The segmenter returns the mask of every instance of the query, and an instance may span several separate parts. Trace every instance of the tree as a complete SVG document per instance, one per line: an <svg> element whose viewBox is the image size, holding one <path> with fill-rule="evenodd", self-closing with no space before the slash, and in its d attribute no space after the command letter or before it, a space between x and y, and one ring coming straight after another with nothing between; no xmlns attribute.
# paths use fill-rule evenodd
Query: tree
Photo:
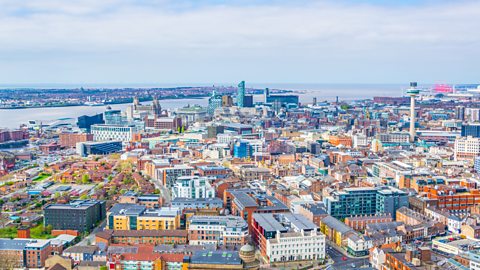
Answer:
<svg viewBox="0 0 480 270"><path fill-rule="evenodd" d="M83 184L87 184L90 183L90 179L88 174L84 174L82 177L82 182Z"/></svg>

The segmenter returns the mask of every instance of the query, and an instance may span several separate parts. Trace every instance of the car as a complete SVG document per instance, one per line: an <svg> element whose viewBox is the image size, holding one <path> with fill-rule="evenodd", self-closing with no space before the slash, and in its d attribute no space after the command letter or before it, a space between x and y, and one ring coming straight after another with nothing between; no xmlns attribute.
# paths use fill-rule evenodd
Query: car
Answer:
<svg viewBox="0 0 480 270"><path fill-rule="evenodd" d="M343 256L342 259L344 261L348 260L347 259L347 257Z"/></svg>
<svg viewBox="0 0 480 270"><path fill-rule="evenodd" d="M351 265L352 268L356 268L356 266L353 262Z"/></svg>

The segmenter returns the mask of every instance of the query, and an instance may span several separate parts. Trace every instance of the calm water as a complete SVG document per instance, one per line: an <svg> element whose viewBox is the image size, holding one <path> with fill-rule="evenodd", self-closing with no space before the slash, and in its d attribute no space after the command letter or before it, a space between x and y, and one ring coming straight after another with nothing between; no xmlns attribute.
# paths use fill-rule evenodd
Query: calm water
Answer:
<svg viewBox="0 0 480 270"><path fill-rule="evenodd" d="M349 100L371 98L374 96L402 96L404 85L368 85L364 84L360 85L316 84L247 84L247 87L258 88L263 88L293 90L299 94L301 103L311 103L313 98L316 97L318 101L333 100L338 96L340 100ZM91 115L104 112L107 106L97 106L93 107L87 106L77 106L75 107L47 108L19 109L11 110L0 110L0 127L14 128L30 120L41 120L46 122L55 120L61 118L75 118L82 115ZM197 104L205 107L208 103L207 97L202 99L164 100L160 100L161 106L166 109L182 107ZM110 106L114 109L118 109L123 110L131 104L119 104ZM262 101L262 96L258 95L254 97L254 101ZM42 85L43 88L48 87L67 87L58 85L52 86ZM99 87L93 85L89 87ZM32 86L23 86L27 88Z"/></svg>

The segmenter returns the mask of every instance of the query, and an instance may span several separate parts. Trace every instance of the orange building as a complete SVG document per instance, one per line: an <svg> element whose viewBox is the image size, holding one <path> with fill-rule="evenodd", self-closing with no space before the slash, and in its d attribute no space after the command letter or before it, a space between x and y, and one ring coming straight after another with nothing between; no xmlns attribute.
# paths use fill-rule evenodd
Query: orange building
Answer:
<svg viewBox="0 0 480 270"><path fill-rule="evenodd" d="M342 145L346 147L352 147L352 138L347 136L335 136L335 135L329 137L329 143L335 146Z"/></svg>
<svg viewBox="0 0 480 270"><path fill-rule="evenodd" d="M468 189L464 187L442 186L436 186L439 188L435 189L434 187L425 186L422 191L427 193L428 198L438 200L438 209L459 210L466 210L475 205L480 203L480 191L477 189Z"/></svg>

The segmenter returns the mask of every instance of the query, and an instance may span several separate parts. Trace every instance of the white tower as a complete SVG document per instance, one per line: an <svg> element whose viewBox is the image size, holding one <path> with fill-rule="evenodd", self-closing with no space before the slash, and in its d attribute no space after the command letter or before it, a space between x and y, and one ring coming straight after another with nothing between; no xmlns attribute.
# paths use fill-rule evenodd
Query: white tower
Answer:
<svg viewBox="0 0 480 270"><path fill-rule="evenodd" d="M407 91L407 95L411 96L410 97L410 131L409 129L410 137L410 142L413 143L415 139L416 132L415 131L415 98L419 93L420 92L417 88L417 82L410 82L410 87Z"/></svg>

